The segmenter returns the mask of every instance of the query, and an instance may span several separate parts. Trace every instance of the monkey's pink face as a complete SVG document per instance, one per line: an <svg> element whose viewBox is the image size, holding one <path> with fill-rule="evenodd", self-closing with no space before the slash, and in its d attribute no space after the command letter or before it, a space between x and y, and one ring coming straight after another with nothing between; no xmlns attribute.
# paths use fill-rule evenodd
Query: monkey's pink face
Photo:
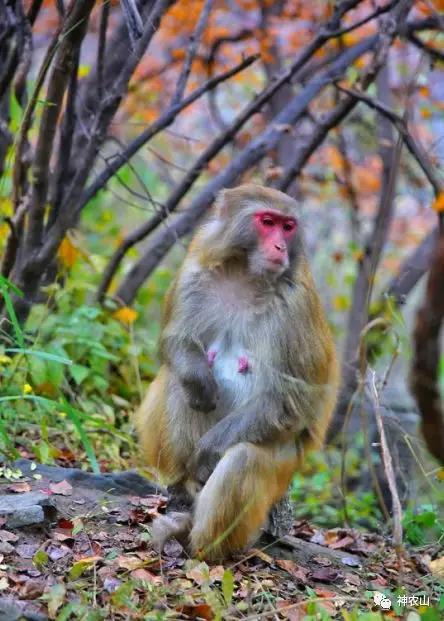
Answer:
<svg viewBox="0 0 444 621"><path fill-rule="evenodd" d="M259 249L268 269L273 272L281 272L288 268L289 264L289 245L297 230L297 222L294 218L286 216L279 212L268 210L254 213L254 222L258 237L259 245Z"/></svg>

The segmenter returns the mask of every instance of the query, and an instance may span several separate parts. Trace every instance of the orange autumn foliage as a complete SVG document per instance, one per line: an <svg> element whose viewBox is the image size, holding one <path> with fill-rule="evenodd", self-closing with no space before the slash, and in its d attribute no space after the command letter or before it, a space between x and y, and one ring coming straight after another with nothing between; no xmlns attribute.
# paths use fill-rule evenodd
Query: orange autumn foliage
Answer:
<svg viewBox="0 0 444 621"><path fill-rule="evenodd" d="M441 191L436 197L432 204L432 209L438 213L444 213L444 191Z"/></svg>
<svg viewBox="0 0 444 621"><path fill-rule="evenodd" d="M381 186L381 182L379 174L376 170L372 170L372 169L365 166L358 166L353 169L352 174L353 182L360 192L365 193L371 193L378 192Z"/></svg>
<svg viewBox="0 0 444 621"><path fill-rule="evenodd" d="M79 251L73 243L69 237L65 237L62 241L59 248L58 253L58 257L63 266L69 269L74 265L80 255Z"/></svg>
<svg viewBox="0 0 444 621"><path fill-rule="evenodd" d="M122 323L128 325L132 325L138 316L138 312L131 308L126 306L125 306L113 312L113 317Z"/></svg>

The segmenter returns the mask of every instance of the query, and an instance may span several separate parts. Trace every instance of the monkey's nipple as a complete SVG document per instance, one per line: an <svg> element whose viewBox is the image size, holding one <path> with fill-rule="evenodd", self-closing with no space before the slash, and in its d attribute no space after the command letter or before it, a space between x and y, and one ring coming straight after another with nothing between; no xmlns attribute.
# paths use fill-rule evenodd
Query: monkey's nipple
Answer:
<svg viewBox="0 0 444 621"><path fill-rule="evenodd" d="M248 358L245 356L241 356L238 360L238 372L243 374L247 372L249 369L249 365Z"/></svg>
<svg viewBox="0 0 444 621"><path fill-rule="evenodd" d="M217 351L212 349L207 352L207 357L208 365L211 367L213 364L217 354Z"/></svg>

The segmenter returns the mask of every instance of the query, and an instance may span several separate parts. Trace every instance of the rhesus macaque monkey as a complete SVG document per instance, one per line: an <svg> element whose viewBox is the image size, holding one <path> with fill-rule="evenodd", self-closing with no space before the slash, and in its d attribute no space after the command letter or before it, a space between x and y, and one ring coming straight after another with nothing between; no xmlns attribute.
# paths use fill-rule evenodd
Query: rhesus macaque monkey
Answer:
<svg viewBox="0 0 444 621"><path fill-rule="evenodd" d="M295 201L279 191L249 184L220 192L209 218L192 239L187 256L167 295L161 345L162 365L135 418L144 460L161 474L168 483L181 485L194 494L194 506L190 514L170 514L157 519L152 528L161 545L170 536L187 535L191 554L213 559L241 550L251 543L266 520L270 509L286 492L294 474L309 448L321 445L335 402L338 383L338 369L334 345L306 259Z"/></svg>

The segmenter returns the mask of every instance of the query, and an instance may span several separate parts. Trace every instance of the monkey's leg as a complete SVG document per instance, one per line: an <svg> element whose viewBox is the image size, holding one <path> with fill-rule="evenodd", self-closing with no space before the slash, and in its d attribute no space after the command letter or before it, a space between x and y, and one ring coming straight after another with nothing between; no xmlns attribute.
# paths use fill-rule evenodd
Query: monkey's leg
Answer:
<svg viewBox="0 0 444 621"><path fill-rule="evenodd" d="M167 423L166 408L168 373L166 367L162 367L150 386L146 395L139 409L136 413L134 420L140 443L142 460L153 470L153 474L160 474L161 482L172 483L177 482L182 478L185 471L185 464L177 455Z"/></svg>
<svg viewBox="0 0 444 621"><path fill-rule="evenodd" d="M251 443L241 443L230 448L219 462L198 497L194 514L194 522L190 537L192 554L211 559L221 558L233 552L242 550L257 536L261 527L265 523L269 511L273 504L283 496L287 490L298 463L296 446L294 441L282 446L257 446Z"/></svg>

